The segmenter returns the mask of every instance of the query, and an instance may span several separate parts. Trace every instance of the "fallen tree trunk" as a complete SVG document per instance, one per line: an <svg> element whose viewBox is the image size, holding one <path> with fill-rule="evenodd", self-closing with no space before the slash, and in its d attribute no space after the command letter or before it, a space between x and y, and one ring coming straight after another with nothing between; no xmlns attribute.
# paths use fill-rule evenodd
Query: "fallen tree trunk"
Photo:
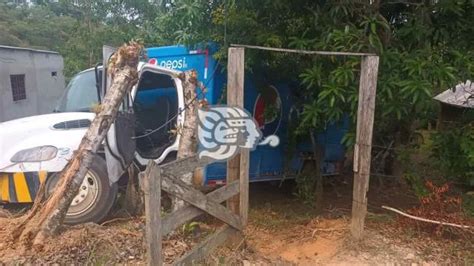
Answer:
<svg viewBox="0 0 474 266"><path fill-rule="evenodd" d="M125 209L130 215L134 216L138 216L144 214L144 208L143 195L141 190L139 186L139 179L137 171L136 172L137 167L132 163L128 169L128 181L123 204Z"/></svg>
<svg viewBox="0 0 474 266"><path fill-rule="evenodd" d="M178 149L177 158L180 159L190 157L196 155L197 149L197 128L198 120L197 113L199 101L198 102L196 90L197 86L197 72L193 70L182 73L180 77L182 81L184 98L185 108L186 108L184 122L180 131L180 140Z"/></svg>
<svg viewBox="0 0 474 266"><path fill-rule="evenodd" d="M13 241L20 241L19 243L23 248L28 248L32 245L36 249L41 249L45 239L57 233L64 220L66 213L82 182L92 162L94 156L105 138L107 133L115 118L120 105L125 95L137 81L137 71L138 59L142 46L137 43L133 42L120 48L111 59L108 71L112 78L111 86L108 90L102 102L97 111L96 115L73 157L66 166L60 175L58 184L53 193L46 201L41 203L35 202L35 206L19 225L14 229L11 235Z"/></svg>
<svg viewBox="0 0 474 266"><path fill-rule="evenodd" d="M178 134L180 134L180 140L177 155L177 159L182 159L196 155L197 149L197 135L198 113L197 109L199 104L196 91L197 85L197 72L193 70L183 72L180 76L182 82L185 108L186 108L184 115L184 123L178 130ZM186 205L184 201L174 197L172 197L172 210L175 211ZM192 184L193 173L191 172L182 176L182 180L187 184Z"/></svg>

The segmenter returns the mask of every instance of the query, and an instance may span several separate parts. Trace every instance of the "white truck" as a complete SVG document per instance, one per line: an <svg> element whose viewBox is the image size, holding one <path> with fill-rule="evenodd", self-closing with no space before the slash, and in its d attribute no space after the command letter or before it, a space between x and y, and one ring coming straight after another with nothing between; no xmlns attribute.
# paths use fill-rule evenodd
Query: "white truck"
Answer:
<svg viewBox="0 0 474 266"><path fill-rule="evenodd" d="M138 69L140 78L137 84L126 97L120 108L118 116L83 182L67 213L65 222L71 224L87 222L100 222L105 218L114 203L117 193L117 182L133 160L144 167L150 159L159 163L178 150L179 135L171 133L171 129L182 123L184 116L184 107L181 80L177 77L180 72L148 63L140 63ZM95 115L91 110L92 106L99 103L105 92L102 88L107 87L107 78L101 66L80 72L71 79L54 113L28 117L0 123L0 201L6 203L31 203L34 199L41 182L46 182L46 190L49 194L58 180L58 174L66 165L76 149ZM113 50L104 47L104 58L109 58ZM138 93L144 100L134 106L134 99ZM135 135L142 136L146 141L135 142ZM151 106L146 102L152 98Z"/></svg>

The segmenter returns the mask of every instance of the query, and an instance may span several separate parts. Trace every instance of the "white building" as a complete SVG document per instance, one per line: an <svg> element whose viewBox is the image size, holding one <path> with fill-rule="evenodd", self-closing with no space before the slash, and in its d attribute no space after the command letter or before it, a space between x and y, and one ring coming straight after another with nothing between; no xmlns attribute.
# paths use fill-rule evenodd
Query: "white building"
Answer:
<svg viewBox="0 0 474 266"><path fill-rule="evenodd" d="M5 46L0 46L0 122L33 115L48 113L52 112L65 87L65 82L63 74L63 58L57 52Z"/></svg>

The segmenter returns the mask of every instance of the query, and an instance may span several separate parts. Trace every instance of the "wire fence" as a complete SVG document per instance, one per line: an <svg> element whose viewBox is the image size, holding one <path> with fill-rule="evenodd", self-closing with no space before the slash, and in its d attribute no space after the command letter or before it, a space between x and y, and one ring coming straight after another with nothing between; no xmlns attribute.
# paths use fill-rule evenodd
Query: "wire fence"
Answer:
<svg viewBox="0 0 474 266"><path fill-rule="evenodd" d="M414 146L409 146L409 145L402 147L384 146L382 145L370 144L356 143L356 145L361 146L369 147L373 148L380 149L402 153L410 152L411 154L418 153L422 154L426 154L427 150L422 150L418 147ZM466 158L466 156L460 155L452 155L453 157L458 158Z"/></svg>

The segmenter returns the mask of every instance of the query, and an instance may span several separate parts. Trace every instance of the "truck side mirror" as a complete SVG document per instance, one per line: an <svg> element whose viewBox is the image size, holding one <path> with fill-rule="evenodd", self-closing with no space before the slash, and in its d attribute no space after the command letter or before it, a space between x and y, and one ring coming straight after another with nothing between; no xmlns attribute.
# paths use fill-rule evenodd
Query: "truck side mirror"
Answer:
<svg viewBox="0 0 474 266"><path fill-rule="evenodd" d="M102 49L102 55L103 59L102 66L101 85L102 83L101 90L101 97L104 97L109 86L108 81L107 67L110 59L117 49L114 47L104 45Z"/></svg>
<svg viewBox="0 0 474 266"><path fill-rule="evenodd" d="M95 77L97 93L98 101L99 105L101 102L101 94L102 88L101 90L102 84L102 74L100 69L98 68L102 66L102 63L97 63L95 67Z"/></svg>

